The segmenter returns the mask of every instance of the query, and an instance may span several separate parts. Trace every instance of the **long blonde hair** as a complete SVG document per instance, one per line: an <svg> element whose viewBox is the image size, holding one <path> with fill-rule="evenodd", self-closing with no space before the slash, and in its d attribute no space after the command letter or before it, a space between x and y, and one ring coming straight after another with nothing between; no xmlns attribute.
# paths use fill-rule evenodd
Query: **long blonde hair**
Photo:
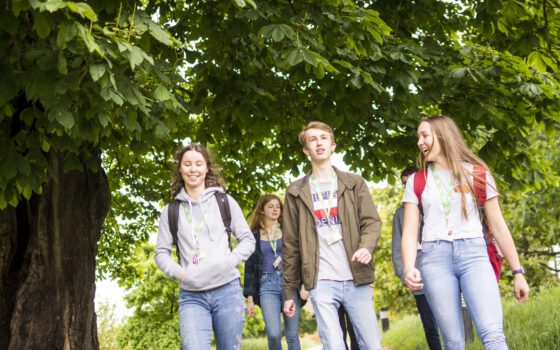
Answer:
<svg viewBox="0 0 560 350"><path fill-rule="evenodd" d="M282 223L283 208L283 204L281 199L277 195L273 194L266 194L260 198L255 208L250 227L253 233L257 233L259 230L266 231L266 228L264 212L264 208L270 201L275 200L279 201L280 207L280 215L277 222Z"/></svg>
<svg viewBox="0 0 560 350"><path fill-rule="evenodd" d="M422 119L419 124L427 122L430 126L433 137L437 137L442 153L450 166L453 173L459 182L460 189L467 185L476 203L478 204L472 183L468 180L470 176L476 177L486 187L486 183L479 174L474 174L463 167L462 162L468 163L474 166L480 166L488 169L487 164L479 157L472 152L466 143L457 125L450 117L441 115L435 115ZM424 154L420 151L418 159L418 164L422 170L426 169L431 162L427 162ZM462 211L464 219L468 219L468 212L466 206L466 199L465 192L461 190L462 202Z"/></svg>
<svg viewBox="0 0 560 350"><path fill-rule="evenodd" d="M225 181L219 176L219 169L215 164L207 148L200 144L190 144L179 148L174 157L175 167L172 174L171 187L171 194L173 198L178 195L185 184L180 171L181 162L184 154L189 151L196 151L202 155L207 165L208 171L205 177L205 188L212 187L221 187L225 190L226 186Z"/></svg>

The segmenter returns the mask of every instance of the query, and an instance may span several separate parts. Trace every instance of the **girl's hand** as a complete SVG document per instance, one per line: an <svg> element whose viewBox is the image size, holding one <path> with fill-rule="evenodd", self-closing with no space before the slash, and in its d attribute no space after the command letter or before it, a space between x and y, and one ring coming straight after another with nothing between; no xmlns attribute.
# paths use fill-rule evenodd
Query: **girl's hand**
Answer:
<svg viewBox="0 0 560 350"><path fill-rule="evenodd" d="M519 273L515 275L514 286L515 293L516 297L519 302L525 302L528 298L530 290L529 286L523 274Z"/></svg>
<svg viewBox="0 0 560 350"><path fill-rule="evenodd" d="M405 283L408 288L412 291L416 291L422 289L423 287L423 283L421 283L421 276L420 272L416 267L412 266L412 267L405 269Z"/></svg>
<svg viewBox="0 0 560 350"><path fill-rule="evenodd" d="M249 301L248 299L247 309L247 313L250 315L248 316L254 317L256 316L255 307L254 303L252 299L251 299Z"/></svg>

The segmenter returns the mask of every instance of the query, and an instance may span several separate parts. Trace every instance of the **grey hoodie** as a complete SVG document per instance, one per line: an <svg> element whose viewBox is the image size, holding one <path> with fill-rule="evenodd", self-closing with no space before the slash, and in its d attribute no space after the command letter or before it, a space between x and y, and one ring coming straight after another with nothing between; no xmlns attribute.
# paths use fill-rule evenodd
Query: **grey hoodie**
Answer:
<svg viewBox="0 0 560 350"><path fill-rule="evenodd" d="M178 243L181 254L180 264L171 256L172 238L168 223L168 204L163 208L159 222L158 234L155 252L155 261L157 265L168 278L177 279L184 268L185 272L183 279L179 281L180 287L189 291L203 291L213 289L226 284L240 277L237 267L253 253L255 246L255 239L249 228L239 205L232 197L228 195L232 219L231 228L239 243L234 250L230 251L228 244L228 238L215 195L216 192L223 192L222 187L209 187L204 190L197 201L189 197L184 188L175 198L185 202L188 210L192 213L193 221L192 225L188 220L183 205L180 206L178 225ZM198 238L200 248L205 254L197 264L193 264L192 251L197 248L192 232L192 226L198 227L205 216L206 224L202 226Z"/></svg>

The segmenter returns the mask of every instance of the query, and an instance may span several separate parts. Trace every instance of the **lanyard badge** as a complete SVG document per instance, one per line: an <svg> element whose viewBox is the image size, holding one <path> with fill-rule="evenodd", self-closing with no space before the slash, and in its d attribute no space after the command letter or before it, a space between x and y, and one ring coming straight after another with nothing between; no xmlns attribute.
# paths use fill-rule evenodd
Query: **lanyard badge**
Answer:
<svg viewBox="0 0 560 350"><path fill-rule="evenodd" d="M189 253L189 260L195 265L199 263L202 258L206 257L206 254L204 250L200 248L199 240L199 236L203 226L206 224L206 217L208 213L210 205L210 201L208 201L206 207L206 208L203 212L202 220L196 226L190 210L189 211L185 202L182 203L187 219L191 226L191 232L196 248Z"/></svg>

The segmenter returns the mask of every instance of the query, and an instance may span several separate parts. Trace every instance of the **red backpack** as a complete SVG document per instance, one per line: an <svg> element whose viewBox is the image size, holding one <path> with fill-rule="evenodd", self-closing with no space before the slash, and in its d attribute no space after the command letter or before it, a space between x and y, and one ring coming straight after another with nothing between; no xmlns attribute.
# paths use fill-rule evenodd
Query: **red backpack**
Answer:
<svg viewBox="0 0 560 350"><path fill-rule="evenodd" d="M480 209L482 220L482 225L487 247L489 258L497 279L499 281L500 276L503 263L503 257L497 246L496 242L493 238L487 224L484 204L486 200L486 168L478 166L474 166L473 173L473 187ZM421 197L426 184L428 170L427 168L422 171L415 173L414 180L414 191L418 199L420 212L420 213L423 218L423 210Z"/></svg>

